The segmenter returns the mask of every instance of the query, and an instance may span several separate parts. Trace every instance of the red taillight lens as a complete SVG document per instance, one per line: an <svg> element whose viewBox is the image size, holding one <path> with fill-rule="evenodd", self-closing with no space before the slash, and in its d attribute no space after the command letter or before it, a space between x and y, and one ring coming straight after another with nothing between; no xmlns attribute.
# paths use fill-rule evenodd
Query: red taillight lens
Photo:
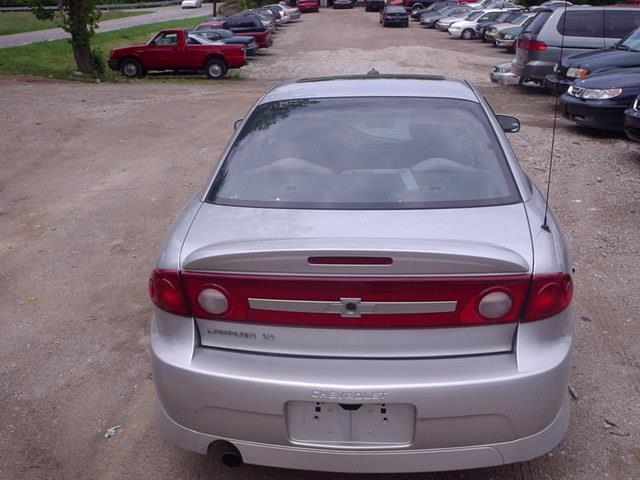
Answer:
<svg viewBox="0 0 640 480"><path fill-rule="evenodd" d="M520 48L531 51L544 51L548 48L546 43L542 41L534 40L522 40L518 39L516 43L517 43L517 48Z"/></svg>
<svg viewBox="0 0 640 480"><path fill-rule="evenodd" d="M523 308L530 283L531 275L484 276L472 277L370 277L302 276L298 277L225 274L194 272L182 272L181 277L188 302L197 318L282 325L349 328L420 328L498 324L516 322ZM309 309L309 302L322 305L339 303L345 299L356 299L364 304L375 304L382 309L397 310L390 313L363 313L357 316L343 315L333 307ZM411 304L416 302L455 302L453 310L416 313L411 310ZM256 301L266 300L276 304L283 299L282 308L263 308L256 306ZM207 306L207 299L212 301L213 309ZM254 306L250 306L250 299L254 300Z"/></svg>
<svg viewBox="0 0 640 480"><path fill-rule="evenodd" d="M568 307L572 300L573 294L573 283L570 275L562 273L557 274L539 275L534 276L532 282L529 296L522 321L533 321L551 317L561 312Z"/></svg>
<svg viewBox="0 0 640 480"><path fill-rule="evenodd" d="M160 269L155 269L152 273L149 283L149 295L154 304L161 309L174 314L184 316L191 316L192 314L185 297L183 290L179 271Z"/></svg>

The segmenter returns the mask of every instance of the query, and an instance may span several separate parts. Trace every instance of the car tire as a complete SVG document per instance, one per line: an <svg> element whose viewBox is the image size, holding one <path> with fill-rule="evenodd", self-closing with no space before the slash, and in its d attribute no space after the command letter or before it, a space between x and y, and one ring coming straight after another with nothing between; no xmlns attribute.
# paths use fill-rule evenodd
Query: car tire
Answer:
<svg viewBox="0 0 640 480"><path fill-rule="evenodd" d="M206 61L204 66L206 74L209 79L218 79L222 78L226 75L227 71L227 67L225 63L221 60L216 58L211 58Z"/></svg>
<svg viewBox="0 0 640 480"><path fill-rule="evenodd" d="M122 75L128 78L135 78L140 77L144 75L144 70L142 65L140 61L134 58L126 58L121 61L119 69Z"/></svg>
<svg viewBox="0 0 640 480"><path fill-rule="evenodd" d="M465 40L470 40L474 38L475 36L473 30L469 29L464 29L460 37Z"/></svg>

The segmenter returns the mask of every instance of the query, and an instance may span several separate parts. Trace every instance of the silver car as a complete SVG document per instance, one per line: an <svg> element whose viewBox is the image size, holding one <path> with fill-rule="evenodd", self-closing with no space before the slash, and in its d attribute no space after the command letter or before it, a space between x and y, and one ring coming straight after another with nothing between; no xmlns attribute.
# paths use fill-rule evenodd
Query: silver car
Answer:
<svg viewBox="0 0 640 480"><path fill-rule="evenodd" d="M204 454L213 446L228 465L247 463L300 469L351 472L407 472L475 468L528 460L552 450L564 437L569 421L567 386L572 335L570 308L572 284L564 238L551 212L545 225L545 200L518 164L503 131L518 131L517 118L494 115L482 96L466 82L433 76L374 75L322 78L287 83L268 91L242 120L204 190L190 201L173 226L150 279L150 295L156 307L150 337L159 429L177 446Z"/></svg>

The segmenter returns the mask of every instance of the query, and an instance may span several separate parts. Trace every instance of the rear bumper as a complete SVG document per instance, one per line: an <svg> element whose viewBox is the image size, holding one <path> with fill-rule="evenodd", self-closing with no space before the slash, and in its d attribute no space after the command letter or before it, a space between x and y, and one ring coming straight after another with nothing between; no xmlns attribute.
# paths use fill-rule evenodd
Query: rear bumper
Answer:
<svg viewBox="0 0 640 480"><path fill-rule="evenodd" d="M451 358L374 360L286 357L241 353L196 346L197 333L193 321L159 312L152 323L151 348L154 379L158 396L157 419L159 428L171 442L183 448L205 454L211 442L221 439L231 441L239 450L247 463L302 469L350 472L396 472L429 471L483 467L528 460L548 452L562 440L568 427L569 411L567 388L571 342L570 310L551 319L520 325L514 353ZM381 399L388 403L407 403L415 406L416 418L411 444L392 448L339 447L328 445L302 446L289 438L286 413L287 403L293 401L347 403L380 403Z"/></svg>
<svg viewBox="0 0 640 480"><path fill-rule="evenodd" d="M577 99L566 94L563 94L560 99L560 103L562 114L568 119L573 121L579 125L596 129L615 131L624 131L624 113L625 107L608 104L604 101L597 101L587 102Z"/></svg>
<svg viewBox="0 0 640 480"><path fill-rule="evenodd" d="M408 26L409 22L407 17L405 18L398 19L392 18L388 18L382 21L385 26Z"/></svg>
<svg viewBox="0 0 640 480"><path fill-rule="evenodd" d="M525 64L522 64L518 62L513 62L513 70L516 75L523 77L526 79L543 82L546 76L552 74L555 62L539 61L531 61Z"/></svg>

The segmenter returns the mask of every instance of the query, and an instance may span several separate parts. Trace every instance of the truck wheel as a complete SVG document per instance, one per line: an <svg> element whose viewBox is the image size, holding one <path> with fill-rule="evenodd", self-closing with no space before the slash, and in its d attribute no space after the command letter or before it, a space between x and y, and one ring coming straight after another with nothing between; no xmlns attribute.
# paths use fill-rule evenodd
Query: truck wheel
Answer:
<svg viewBox="0 0 640 480"><path fill-rule="evenodd" d="M205 70L208 78L213 79L219 79L225 76L227 72L227 68L224 62L216 58L212 58L205 62Z"/></svg>
<svg viewBox="0 0 640 480"><path fill-rule="evenodd" d="M472 29L465 29L462 33L461 37L465 40L469 40L473 39L475 35Z"/></svg>
<svg viewBox="0 0 640 480"><path fill-rule="evenodd" d="M126 58L121 62L120 67L120 71L122 75L128 78L134 78L142 76L144 72L142 65L137 59L133 58Z"/></svg>
<svg viewBox="0 0 640 480"><path fill-rule="evenodd" d="M414 12L418 10L426 8L420 3L415 3L411 8L412 12Z"/></svg>

